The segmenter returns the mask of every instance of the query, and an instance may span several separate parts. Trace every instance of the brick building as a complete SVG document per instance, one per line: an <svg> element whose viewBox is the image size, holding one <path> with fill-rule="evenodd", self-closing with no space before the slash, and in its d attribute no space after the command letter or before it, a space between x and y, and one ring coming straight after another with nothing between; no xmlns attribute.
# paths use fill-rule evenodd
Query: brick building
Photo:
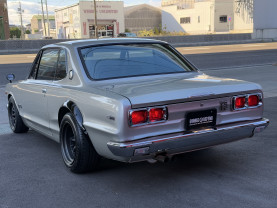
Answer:
<svg viewBox="0 0 277 208"><path fill-rule="evenodd" d="M9 29L8 11L7 4L7 0L0 0L0 40L9 39L10 32Z"/></svg>

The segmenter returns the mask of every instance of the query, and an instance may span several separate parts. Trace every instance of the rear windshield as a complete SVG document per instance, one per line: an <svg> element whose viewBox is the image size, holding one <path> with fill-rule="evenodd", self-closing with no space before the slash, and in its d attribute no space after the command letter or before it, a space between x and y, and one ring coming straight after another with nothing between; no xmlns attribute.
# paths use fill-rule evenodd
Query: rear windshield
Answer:
<svg viewBox="0 0 277 208"><path fill-rule="evenodd" d="M126 45L118 45L96 46L88 47L80 49L81 59L82 59L88 74L90 78L98 80L101 79L106 79L126 77L151 75L158 74L180 73L192 70L180 56L173 51L170 47L166 45L156 44L130 44Z"/></svg>

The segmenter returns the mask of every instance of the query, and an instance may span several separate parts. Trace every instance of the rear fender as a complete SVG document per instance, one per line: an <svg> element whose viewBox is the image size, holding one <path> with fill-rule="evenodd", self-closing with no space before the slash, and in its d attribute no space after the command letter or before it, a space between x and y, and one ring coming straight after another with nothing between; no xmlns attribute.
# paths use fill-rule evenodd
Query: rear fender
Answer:
<svg viewBox="0 0 277 208"><path fill-rule="evenodd" d="M83 124L83 118L82 114L80 110L74 102L70 101L66 101L63 105L63 107L67 108L69 112L70 111L73 114L77 122L84 132L86 133L86 130Z"/></svg>

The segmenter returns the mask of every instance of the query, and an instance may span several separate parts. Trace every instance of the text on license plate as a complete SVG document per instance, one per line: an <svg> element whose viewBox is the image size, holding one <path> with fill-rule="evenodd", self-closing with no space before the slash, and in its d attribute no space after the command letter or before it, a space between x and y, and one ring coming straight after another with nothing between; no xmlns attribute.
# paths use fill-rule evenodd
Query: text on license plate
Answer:
<svg viewBox="0 0 277 208"><path fill-rule="evenodd" d="M197 128L215 126L216 124L216 117L217 113L216 109L210 109L212 110L208 110L193 112L189 112L186 117L186 129L193 129Z"/></svg>

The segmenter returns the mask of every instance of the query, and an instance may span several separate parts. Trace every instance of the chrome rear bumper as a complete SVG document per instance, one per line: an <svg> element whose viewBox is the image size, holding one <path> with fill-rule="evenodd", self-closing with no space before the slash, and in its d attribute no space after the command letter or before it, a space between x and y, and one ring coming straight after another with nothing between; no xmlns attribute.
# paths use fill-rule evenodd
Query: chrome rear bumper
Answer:
<svg viewBox="0 0 277 208"><path fill-rule="evenodd" d="M176 134L164 135L128 142L123 143L117 142L107 142L108 147L113 154L117 156L121 156L130 162L145 160L152 158L156 155L160 153L165 153L169 155L192 151L205 148L246 138L251 137L256 133L263 131L269 124L269 120L264 118L260 120L248 122L242 122L238 123L219 126L215 129L213 128L196 131L186 132ZM141 147L143 151L136 151L141 149ZM141 154L141 152L145 152Z"/></svg>

